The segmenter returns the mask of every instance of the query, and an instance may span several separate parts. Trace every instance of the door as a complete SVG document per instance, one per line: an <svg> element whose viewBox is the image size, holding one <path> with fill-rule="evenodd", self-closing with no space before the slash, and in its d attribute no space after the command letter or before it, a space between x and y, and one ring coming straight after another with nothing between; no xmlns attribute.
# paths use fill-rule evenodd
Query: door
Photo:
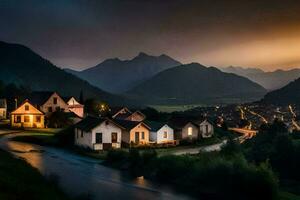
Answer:
<svg viewBox="0 0 300 200"><path fill-rule="evenodd" d="M135 132L135 143L139 143L139 132Z"/></svg>

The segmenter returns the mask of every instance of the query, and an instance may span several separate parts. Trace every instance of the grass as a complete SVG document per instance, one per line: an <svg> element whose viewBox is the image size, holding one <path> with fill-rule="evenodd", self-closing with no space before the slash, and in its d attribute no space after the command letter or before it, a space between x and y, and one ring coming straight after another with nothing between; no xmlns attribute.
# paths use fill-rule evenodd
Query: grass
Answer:
<svg viewBox="0 0 300 200"><path fill-rule="evenodd" d="M58 187L56 183L47 181L38 171L37 169L33 168L23 160L17 159L10 154L0 150L0 199L11 200L23 199L40 200L64 200L68 199L64 194Z"/></svg>
<svg viewBox="0 0 300 200"><path fill-rule="evenodd" d="M280 191L279 195L279 199L282 200L300 200L300 196L287 192L283 191Z"/></svg>

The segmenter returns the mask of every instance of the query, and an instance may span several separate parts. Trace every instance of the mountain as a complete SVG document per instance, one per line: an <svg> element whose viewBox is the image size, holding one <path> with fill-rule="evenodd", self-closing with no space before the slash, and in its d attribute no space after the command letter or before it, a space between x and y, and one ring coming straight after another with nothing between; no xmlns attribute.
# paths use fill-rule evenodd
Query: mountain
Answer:
<svg viewBox="0 0 300 200"><path fill-rule="evenodd" d="M262 97L266 92L266 90L258 84L251 81L246 78L230 73L225 73L213 67L206 67L196 63L192 63L190 64L178 66L164 71L160 73L136 87L131 90L127 93L130 98L140 98L142 102L149 104L195 104L202 103L206 104L219 103L235 103L256 100Z"/></svg>
<svg viewBox="0 0 300 200"><path fill-rule="evenodd" d="M291 82L285 86L277 90L272 91L266 94L264 98L263 97L262 102L267 103L275 104L280 105L284 105L293 104L300 105L300 78L297 79Z"/></svg>
<svg viewBox="0 0 300 200"><path fill-rule="evenodd" d="M23 45L0 42L0 79L5 83L14 83L18 85L23 85L29 87L33 90L47 90L56 91L65 96L73 96L78 97L82 90L85 98L98 98L96 99L107 101L113 104L123 103L123 99L121 98L103 91L91 85L87 82L75 76L65 72L64 70L60 69L31 50Z"/></svg>
<svg viewBox="0 0 300 200"><path fill-rule="evenodd" d="M221 71L228 73L232 73L242 76L246 77L250 74L257 74L264 73L264 71L260 69L256 68L248 68L238 67L231 66L224 68L220 68Z"/></svg>
<svg viewBox="0 0 300 200"><path fill-rule="evenodd" d="M144 53L140 53L140 54L131 60L121 60L117 58L113 59L108 59L94 67L81 71L80 72L68 69L65 69L66 71L75 75L104 90L114 93L123 93L155 75L160 72L175 66L181 65L181 63L173 59L166 55L156 56L151 56Z"/></svg>
<svg viewBox="0 0 300 200"><path fill-rule="evenodd" d="M271 72L265 72L259 69L255 68L251 68L233 67L228 67L226 68L222 68L221 70L225 72L232 73L246 77L255 82L259 84L268 90L273 90L278 89L286 85L290 82L300 77L300 69L282 70L278 70Z"/></svg>

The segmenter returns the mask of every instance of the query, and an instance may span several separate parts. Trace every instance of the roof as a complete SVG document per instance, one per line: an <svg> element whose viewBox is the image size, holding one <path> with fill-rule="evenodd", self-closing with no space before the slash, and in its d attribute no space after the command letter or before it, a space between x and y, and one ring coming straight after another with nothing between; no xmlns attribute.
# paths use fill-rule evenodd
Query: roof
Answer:
<svg viewBox="0 0 300 200"><path fill-rule="evenodd" d="M90 116L87 116L87 117L80 121L79 123L75 124L75 127L85 131L89 131L91 130L102 123L106 121L108 121L114 124L122 129L124 129L124 127L114 121L111 120L107 118L103 118Z"/></svg>
<svg viewBox="0 0 300 200"><path fill-rule="evenodd" d="M124 120L128 118L128 117L132 115L132 113L120 113L122 114L118 114L113 118L117 119Z"/></svg>
<svg viewBox="0 0 300 200"><path fill-rule="evenodd" d="M7 104L6 99L0 99L0 108L7 108Z"/></svg>
<svg viewBox="0 0 300 200"><path fill-rule="evenodd" d="M146 123L151 129L151 131L155 131L155 132L159 130L165 125L167 125L167 123L160 122L150 121L145 121L145 125Z"/></svg>
<svg viewBox="0 0 300 200"><path fill-rule="evenodd" d="M149 127L146 123L142 122L135 121L123 120L114 119L113 121L120 125L121 126L126 130L129 131L134 128L140 124L144 125L146 128L150 130L151 129L150 126Z"/></svg>
<svg viewBox="0 0 300 200"><path fill-rule="evenodd" d="M54 92L52 91L35 91L30 94L28 99L29 99L32 104L37 105L43 105L51 96Z"/></svg>
<svg viewBox="0 0 300 200"><path fill-rule="evenodd" d="M29 104L38 112L40 112L37 114L41 114L44 115L44 113L33 105L32 104L27 98L23 103L10 113L12 114L16 113L17 110L21 108L24 104L28 103ZM31 113L17 113L20 114L33 114Z"/></svg>
<svg viewBox="0 0 300 200"><path fill-rule="evenodd" d="M111 115L113 115L117 114L120 110L124 108L125 107L121 107L120 106L116 107L110 107L110 111Z"/></svg>
<svg viewBox="0 0 300 200"><path fill-rule="evenodd" d="M170 126L174 128L175 129L181 129L185 127L188 123L192 123L193 125L198 126L198 124L191 120L183 117L179 117L181 118L174 118L169 122Z"/></svg>

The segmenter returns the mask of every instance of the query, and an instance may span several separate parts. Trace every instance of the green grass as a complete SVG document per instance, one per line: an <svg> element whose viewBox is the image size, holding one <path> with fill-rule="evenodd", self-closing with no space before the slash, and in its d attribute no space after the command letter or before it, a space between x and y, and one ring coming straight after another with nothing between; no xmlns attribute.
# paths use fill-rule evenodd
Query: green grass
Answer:
<svg viewBox="0 0 300 200"><path fill-rule="evenodd" d="M10 154L0 150L0 199L11 200L23 199L40 200L63 200L68 199L58 187L56 183L47 181L37 170L38 169L33 168L23 160L17 159L10 155Z"/></svg>
<svg viewBox="0 0 300 200"><path fill-rule="evenodd" d="M279 199L282 200L300 200L300 196L287 192L283 191L280 191L279 195Z"/></svg>

